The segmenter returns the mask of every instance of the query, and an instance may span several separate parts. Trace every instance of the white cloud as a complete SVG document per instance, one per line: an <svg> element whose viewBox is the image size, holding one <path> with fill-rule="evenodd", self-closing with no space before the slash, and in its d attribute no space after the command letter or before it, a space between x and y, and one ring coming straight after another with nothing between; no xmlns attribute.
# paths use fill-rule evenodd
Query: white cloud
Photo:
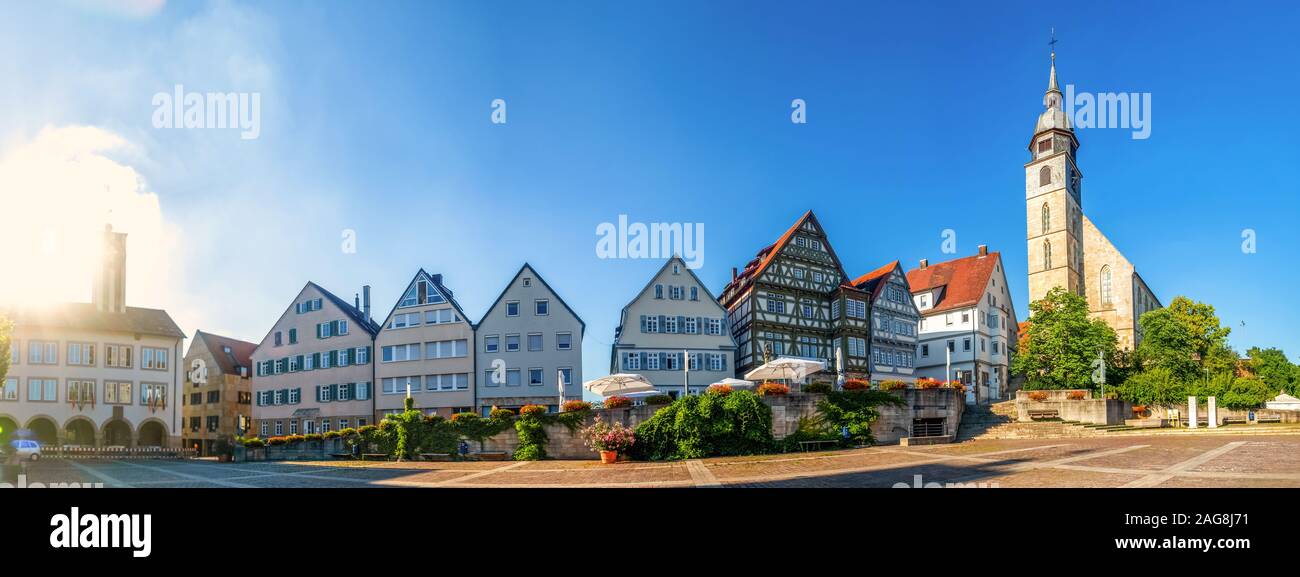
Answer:
<svg viewBox="0 0 1300 577"><path fill-rule="evenodd" d="M170 302L179 276L179 229L165 220L158 197L127 159L142 160L141 150L115 133L92 126L47 127L33 138L13 145L0 152L0 206L5 207L6 235L12 240L6 255L8 279L0 285L0 302L27 304L88 301L92 275L97 261L97 234L107 222L118 231L128 233L128 304Z"/></svg>

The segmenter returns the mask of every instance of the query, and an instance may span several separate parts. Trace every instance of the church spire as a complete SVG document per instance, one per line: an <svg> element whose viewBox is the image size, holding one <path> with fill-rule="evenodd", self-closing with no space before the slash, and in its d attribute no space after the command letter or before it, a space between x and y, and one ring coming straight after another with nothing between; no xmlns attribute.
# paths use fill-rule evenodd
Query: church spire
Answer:
<svg viewBox="0 0 1300 577"><path fill-rule="evenodd" d="M1060 110L1063 96L1058 86L1057 75L1055 65L1055 52L1054 48L1056 41L1053 27L1050 43L1050 65L1049 86L1045 94L1044 101L1045 107L1049 109L1055 108Z"/></svg>

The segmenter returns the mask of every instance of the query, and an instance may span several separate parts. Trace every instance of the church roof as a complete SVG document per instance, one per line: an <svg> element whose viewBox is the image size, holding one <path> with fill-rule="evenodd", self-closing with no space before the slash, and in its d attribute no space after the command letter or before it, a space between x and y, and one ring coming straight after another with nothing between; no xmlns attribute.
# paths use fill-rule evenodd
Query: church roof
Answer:
<svg viewBox="0 0 1300 577"><path fill-rule="evenodd" d="M991 252L986 255L977 255L961 258L908 271L907 278L912 294L942 288L932 308L924 310L921 314L931 314L976 305L983 296L996 264L1000 259L1000 252Z"/></svg>

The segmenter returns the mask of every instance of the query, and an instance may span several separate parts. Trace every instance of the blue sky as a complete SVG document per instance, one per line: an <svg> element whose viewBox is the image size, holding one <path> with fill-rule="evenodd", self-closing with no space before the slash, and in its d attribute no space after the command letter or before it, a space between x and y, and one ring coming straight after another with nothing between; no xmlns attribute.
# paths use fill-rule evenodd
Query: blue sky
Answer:
<svg viewBox="0 0 1300 577"><path fill-rule="evenodd" d="M984 244L1003 252L1019 317L1027 317L1023 165L1047 80L1049 29L1056 27L1059 78L1082 92L1151 92L1152 131L1144 141L1121 129L1080 129L1085 212L1131 260L1164 303L1181 293L1215 305L1237 349L1275 345L1300 359L1300 308L1292 304L1300 197L1296 62L1300 57L1296 4L845 2L185 2L137 0L124 9L89 0L6 4L0 24L0 154L41 145L43 130L92 126L125 142L98 152L139 178L133 194L156 197L161 241L133 233L129 305L166 307L188 333L200 329L258 341L308 279L350 299L363 283L374 285L375 309L387 312L417 268L441 273L469 314L480 315L523 262L528 260L586 321L585 376L605 374L617 314L662 262L597 259L595 228L626 213L631 221L705 223L705 262L699 274L716 294L730 275L810 208L818 214L850 276L892 261L943 260L941 231L956 231L959 257ZM180 84L193 91L260 92L261 137L242 141L234 131L156 129L151 124L151 97ZM507 101L507 124L490 123L491 101ZM790 123L790 102L807 102L807 124ZM1257 231L1257 253L1242 253L1242 229ZM339 250L345 228L357 233L357 253ZM134 256L152 247L162 251L154 268ZM59 202L59 211L83 211L79 202Z"/></svg>

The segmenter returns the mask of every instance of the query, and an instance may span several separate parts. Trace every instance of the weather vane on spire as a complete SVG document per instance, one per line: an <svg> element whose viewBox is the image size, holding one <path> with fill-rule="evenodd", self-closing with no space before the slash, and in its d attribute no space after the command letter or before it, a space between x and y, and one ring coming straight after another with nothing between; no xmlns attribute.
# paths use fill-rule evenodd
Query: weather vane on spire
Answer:
<svg viewBox="0 0 1300 577"><path fill-rule="evenodd" d="M1055 54L1054 49L1057 42L1055 35L1055 30L1053 26L1051 29L1051 38L1049 42L1051 58L1054 61Z"/></svg>

